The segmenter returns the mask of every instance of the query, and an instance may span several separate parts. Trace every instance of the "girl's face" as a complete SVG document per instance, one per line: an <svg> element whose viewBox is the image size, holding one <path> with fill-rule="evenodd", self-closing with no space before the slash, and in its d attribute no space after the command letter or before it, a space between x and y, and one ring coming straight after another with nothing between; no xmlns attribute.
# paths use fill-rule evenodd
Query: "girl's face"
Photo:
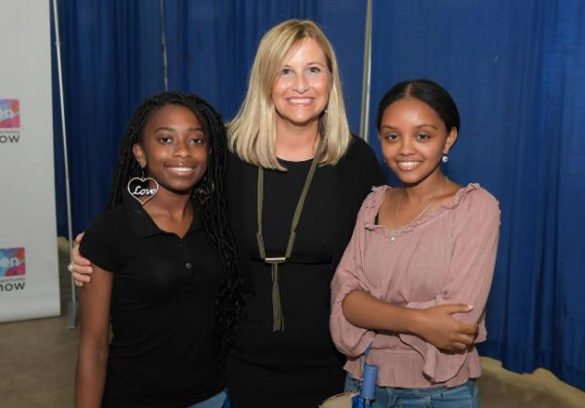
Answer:
<svg viewBox="0 0 585 408"><path fill-rule="evenodd" d="M442 154L447 153L457 138L457 129L447 130L444 122L439 116L435 110L425 103L415 98L407 97L393 103L385 109L381 122L379 132L379 138L385 162L405 185L415 185L425 180L442 174L439 166Z"/></svg>
<svg viewBox="0 0 585 408"><path fill-rule="evenodd" d="M271 98L277 113L276 117L277 125L281 124L303 127L316 124L327 105L331 86L331 77L324 52L322 48L317 41L311 38L305 38L290 50L285 56L272 86Z"/></svg>
<svg viewBox="0 0 585 408"><path fill-rule="evenodd" d="M181 194L190 193L193 186L197 184L205 174L207 167L207 138L199 121L191 110L181 105L169 104L154 111L142 130L143 143L133 145L133 151L138 162L146 170L147 174L159 183L159 189Z"/></svg>

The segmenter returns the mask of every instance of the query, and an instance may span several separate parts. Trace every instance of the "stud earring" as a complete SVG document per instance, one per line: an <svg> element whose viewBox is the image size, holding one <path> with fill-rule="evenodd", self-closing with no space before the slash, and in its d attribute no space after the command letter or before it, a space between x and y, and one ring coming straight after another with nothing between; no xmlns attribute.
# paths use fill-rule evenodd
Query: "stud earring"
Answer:
<svg viewBox="0 0 585 408"><path fill-rule="evenodd" d="M443 163L447 163L449 159L448 155L447 153L443 153L441 158L441 162Z"/></svg>

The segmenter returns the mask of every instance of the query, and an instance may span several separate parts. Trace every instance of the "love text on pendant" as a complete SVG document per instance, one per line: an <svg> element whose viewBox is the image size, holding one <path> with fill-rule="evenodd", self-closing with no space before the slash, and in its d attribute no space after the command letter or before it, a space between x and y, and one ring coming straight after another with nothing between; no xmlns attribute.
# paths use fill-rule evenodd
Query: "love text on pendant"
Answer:
<svg viewBox="0 0 585 408"><path fill-rule="evenodd" d="M157 190L157 189L152 188L152 189L147 188L143 188L140 186L136 186L134 190L134 191L131 192L132 195L143 196L151 195L156 194Z"/></svg>

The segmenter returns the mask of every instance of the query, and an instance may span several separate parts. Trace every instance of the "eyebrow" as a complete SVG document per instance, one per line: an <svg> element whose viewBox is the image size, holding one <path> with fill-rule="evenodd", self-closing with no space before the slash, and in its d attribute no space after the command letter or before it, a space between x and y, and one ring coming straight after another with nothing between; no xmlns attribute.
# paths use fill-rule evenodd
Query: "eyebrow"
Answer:
<svg viewBox="0 0 585 408"><path fill-rule="evenodd" d="M162 126L163 127L156 128L154 132L162 130L168 131L172 132L177 130L174 128ZM203 132L203 129L200 127L192 127L188 129L190 130L188 131L199 131Z"/></svg>
<svg viewBox="0 0 585 408"><path fill-rule="evenodd" d="M321 62L317 61L311 61L313 62L309 62L305 65L319 65L325 67L327 66L326 63ZM285 64L281 67L286 68L288 68L293 67L289 64Z"/></svg>
<svg viewBox="0 0 585 408"><path fill-rule="evenodd" d="M430 127L434 129L438 129L437 126L436 126L432 124L422 124L417 126L414 128L419 128ZM381 128L382 129L398 130L398 128L392 126L386 125L382 125Z"/></svg>

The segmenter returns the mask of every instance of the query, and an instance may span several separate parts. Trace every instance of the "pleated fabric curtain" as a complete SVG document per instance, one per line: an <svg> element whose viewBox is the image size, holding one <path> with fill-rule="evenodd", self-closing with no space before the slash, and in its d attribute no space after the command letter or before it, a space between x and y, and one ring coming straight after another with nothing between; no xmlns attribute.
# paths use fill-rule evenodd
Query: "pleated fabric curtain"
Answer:
<svg viewBox="0 0 585 408"><path fill-rule="evenodd" d="M144 97L163 90L159 2L151 0L98 1L94 0L58 0L59 13L69 155L71 180L72 209L74 233L84 230L91 220L103 210L110 186L112 171L117 158L117 150L126 125L135 108ZM60 119L58 107L58 89L56 59L53 56L53 80L57 201L58 216L58 234L66 236L65 195L62 167L62 148Z"/></svg>
<svg viewBox="0 0 585 408"><path fill-rule="evenodd" d="M488 341L480 347L480 353L502 360L505 367L520 372L530 372L539 367L548 368L566 382L585 390L585 257L583 233L585 222L581 212L585 205L585 90L585 3L578 0L537 1L525 2L502 0L468 2L409 0L374 2L372 56L372 107L376 106L384 92L396 81L421 77L431 78L443 84L452 94L460 109L462 125L459 139L451 152L447 168L448 176L461 184L478 181L498 198L502 212L501 238L493 286L487 309ZM371 138L373 144L379 152L379 142Z"/></svg>

